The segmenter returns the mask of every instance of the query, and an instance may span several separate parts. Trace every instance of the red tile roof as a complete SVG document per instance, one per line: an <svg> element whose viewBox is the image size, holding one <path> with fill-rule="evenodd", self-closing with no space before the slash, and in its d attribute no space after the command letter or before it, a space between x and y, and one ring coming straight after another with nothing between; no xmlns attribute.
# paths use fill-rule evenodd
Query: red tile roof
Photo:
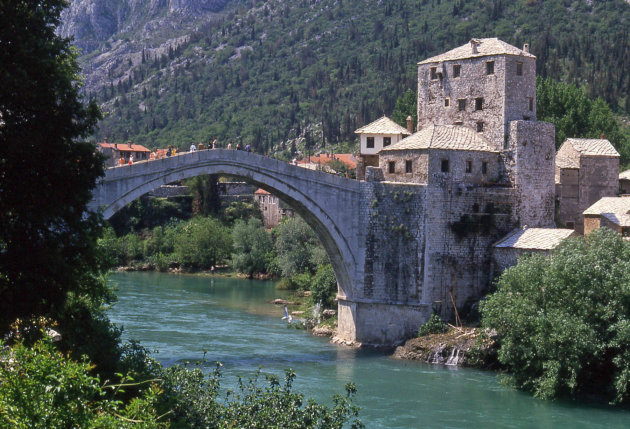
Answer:
<svg viewBox="0 0 630 429"><path fill-rule="evenodd" d="M152 152L145 147L141 145L129 143L110 143L102 142L97 144L105 149L109 148L117 150L121 152Z"/></svg>
<svg viewBox="0 0 630 429"><path fill-rule="evenodd" d="M260 188L255 191L255 194L264 195L269 195L271 194L267 191L261 188Z"/></svg>
<svg viewBox="0 0 630 429"><path fill-rule="evenodd" d="M334 154L329 157L325 154L316 156L310 156L310 162L314 164L325 165L332 161L336 160L340 161L346 165L350 169L356 169L357 161L353 154ZM309 159L305 158L297 163L304 164L309 164Z"/></svg>

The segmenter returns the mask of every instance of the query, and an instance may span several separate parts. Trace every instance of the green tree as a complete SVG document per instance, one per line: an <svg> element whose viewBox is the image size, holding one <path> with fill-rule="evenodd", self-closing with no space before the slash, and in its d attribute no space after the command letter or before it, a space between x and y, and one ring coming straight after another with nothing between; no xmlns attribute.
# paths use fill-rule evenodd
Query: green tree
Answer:
<svg viewBox="0 0 630 429"><path fill-rule="evenodd" d="M234 225L232 232L233 247L234 251L232 258L234 268L240 272L245 273L251 278L256 273L266 273L273 253L273 242L270 235L265 229L261 221L255 218L251 218L246 222L242 220L237 220Z"/></svg>
<svg viewBox="0 0 630 429"><path fill-rule="evenodd" d="M416 130L417 120L417 95L412 89L407 89L404 94L398 97L392 115L392 120L406 128L407 124L407 117L411 116L413 120L413 129Z"/></svg>
<svg viewBox="0 0 630 429"><path fill-rule="evenodd" d="M174 248L176 256L181 264L186 268L201 269L208 269L212 266L224 263L229 257L232 252L232 243L230 231L215 218L197 217L182 226L177 237L176 235Z"/></svg>
<svg viewBox="0 0 630 429"><path fill-rule="evenodd" d="M319 266L313 280L313 283L311 287L312 299L314 303L321 303L324 308L333 308L337 290L337 280L331 265L329 264Z"/></svg>
<svg viewBox="0 0 630 429"><path fill-rule="evenodd" d="M219 211L221 207L218 179L219 175L213 174L212 175L198 176L192 179L192 185L189 185L193 191L194 196L193 207L193 212L196 214L200 214L205 216L210 215L216 215Z"/></svg>
<svg viewBox="0 0 630 429"><path fill-rule="evenodd" d="M607 395L619 402L629 401L630 394L630 244L612 230L600 229L583 238L568 239L549 256L534 255L521 259L518 264L503 273L497 283L497 291L481 303L482 322L485 327L495 329L499 336L499 360L511 371L515 385L543 398L594 392Z"/></svg>
<svg viewBox="0 0 630 429"><path fill-rule="evenodd" d="M0 128L0 333L6 333L14 319L39 320L39 316L47 316L58 321L66 347L79 355L87 351L78 344L70 344L67 339L78 338L70 333L80 323L83 329L103 320L102 305L113 298L98 271L100 263L95 244L101 227L96 215L85 213L96 179L103 174L102 157L98 154L94 145L83 141L91 132L100 114L94 102L84 106L79 93L79 69L75 60L76 56L68 41L55 34L61 11L67 2L50 0L43 2L11 1L2 3L0 20ZM90 348L91 357L98 358L96 348ZM110 347L109 341L102 341L103 347ZM117 335L112 329L108 340Z"/></svg>
<svg viewBox="0 0 630 429"><path fill-rule="evenodd" d="M573 85L538 77L536 82L537 106L537 120L554 123L556 130L556 145L557 149L568 137L587 138L599 138L603 135L612 143L622 156L622 165L630 161L630 144L622 133L619 125L607 103L601 97L594 100L588 98L584 90Z"/></svg>
<svg viewBox="0 0 630 429"><path fill-rule="evenodd" d="M276 263L283 276L288 277L307 271L311 273L315 271L316 267L322 263L321 252L317 249L321 246L313 231L304 220L298 217L293 217L287 219L272 231L275 238L275 247L277 255Z"/></svg>

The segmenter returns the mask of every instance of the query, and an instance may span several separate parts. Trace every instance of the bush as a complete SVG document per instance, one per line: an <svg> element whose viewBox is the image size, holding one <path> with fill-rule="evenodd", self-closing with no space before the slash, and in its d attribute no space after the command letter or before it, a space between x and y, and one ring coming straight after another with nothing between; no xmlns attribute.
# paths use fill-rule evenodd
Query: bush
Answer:
<svg viewBox="0 0 630 429"><path fill-rule="evenodd" d="M232 240L229 230L225 227L216 219L207 217L196 217L189 222L181 226L178 234L175 239L175 253L178 260L184 267L198 269L208 269L212 266L224 263L232 251Z"/></svg>
<svg viewBox="0 0 630 429"><path fill-rule="evenodd" d="M331 265L327 264L319 267L313 281L311 288L311 296L314 303L321 303L324 308L330 308L334 306L335 299L337 291L337 281Z"/></svg>
<svg viewBox="0 0 630 429"><path fill-rule="evenodd" d="M499 361L510 370L516 386L534 393L537 397L546 398L590 392L604 393L617 402L627 402L630 396L630 244L614 232L601 228L585 238L575 238L567 240L547 257L535 255L521 259L517 265L504 272L497 282L497 291L481 303L482 324L486 327L495 329L499 335Z"/></svg>
<svg viewBox="0 0 630 429"><path fill-rule="evenodd" d="M137 421L147 428L166 427L166 424L160 424L155 410L159 393L157 386L148 384L142 393L124 405L117 396L123 392L119 386L103 386L99 378L91 375L92 365L86 360L77 362L65 357L55 349L50 340L37 341L31 349L20 343L11 348L2 349L0 355L0 427L37 428L83 427L111 427L121 428L135 426Z"/></svg>
<svg viewBox="0 0 630 429"><path fill-rule="evenodd" d="M440 316L434 313L431 316L428 321L421 325L418 331L418 337L421 337L433 334L437 334L445 332L447 327L446 323L443 322Z"/></svg>
<svg viewBox="0 0 630 429"><path fill-rule="evenodd" d="M234 253L232 256L233 267L241 273L246 273L250 278L256 273L266 273L272 256L273 248L273 243L271 237L264 228L262 223L259 219L251 218L247 223L241 220L235 222L232 234Z"/></svg>

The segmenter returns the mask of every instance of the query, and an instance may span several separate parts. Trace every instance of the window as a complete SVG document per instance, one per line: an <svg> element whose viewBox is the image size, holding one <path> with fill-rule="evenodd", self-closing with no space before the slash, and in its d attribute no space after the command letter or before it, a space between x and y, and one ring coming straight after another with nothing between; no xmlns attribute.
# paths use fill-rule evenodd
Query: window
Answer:
<svg viewBox="0 0 630 429"><path fill-rule="evenodd" d="M529 111L533 111L534 103L533 104L533 99L534 98L530 97L528 99L528 105Z"/></svg>
<svg viewBox="0 0 630 429"><path fill-rule="evenodd" d="M395 163L394 161L390 161L389 163L388 161L388 173L390 174L394 174L395 172Z"/></svg>
<svg viewBox="0 0 630 429"><path fill-rule="evenodd" d="M449 172L449 160L447 159L443 159L441 162L441 171L447 173Z"/></svg>
<svg viewBox="0 0 630 429"><path fill-rule="evenodd" d="M530 120L530 117L528 116L523 116L523 120L528 121Z"/></svg>
<svg viewBox="0 0 630 429"><path fill-rule="evenodd" d="M465 171L467 173L471 173L472 171L472 162L471 160L467 160L466 162L466 166Z"/></svg>
<svg viewBox="0 0 630 429"><path fill-rule="evenodd" d="M483 103L484 99L482 97L480 98L476 98L475 101L475 110L483 110Z"/></svg>
<svg viewBox="0 0 630 429"><path fill-rule="evenodd" d="M493 75L494 73L494 61L489 61L487 62L486 63L486 74L489 75Z"/></svg>
<svg viewBox="0 0 630 429"><path fill-rule="evenodd" d="M405 169L406 173L412 173L412 160L406 160L405 165Z"/></svg>
<svg viewBox="0 0 630 429"><path fill-rule="evenodd" d="M516 75L518 76L522 76L523 72L523 63L521 62L517 62L516 65Z"/></svg>
<svg viewBox="0 0 630 429"><path fill-rule="evenodd" d="M383 137L383 147L389 146L391 143L391 137Z"/></svg>
<svg viewBox="0 0 630 429"><path fill-rule="evenodd" d="M367 137L367 148L374 148L374 137Z"/></svg>
<svg viewBox="0 0 630 429"><path fill-rule="evenodd" d="M453 125L459 126L463 125L463 122L461 121L457 121L453 123L455 124Z"/></svg>
<svg viewBox="0 0 630 429"><path fill-rule="evenodd" d="M453 68L453 77L456 78L460 77L461 73L461 65L454 65Z"/></svg>
<svg viewBox="0 0 630 429"><path fill-rule="evenodd" d="M483 161L482 164L482 174L487 174L487 168L488 164L487 161Z"/></svg>
<svg viewBox="0 0 630 429"><path fill-rule="evenodd" d="M458 110L461 111L465 111L466 109L466 100L464 99L459 99L458 102Z"/></svg>
<svg viewBox="0 0 630 429"><path fill-rule="evenodd" d="M437 67L431 67L430 70L430 79L432 80L436 80L438 78L437 73Z"/></svg>
<svg viewBox="0 0 630 429"><path fill-rule="evenodd" d="M444 101L444 105L445 107L449 107L450 105L450 100L449 98L445 98Z"/></svg>
<svg viewBox="0 0 630 429"><path fill-rule="evenodd" d="M484 123L482 122L477 122L476 126L477 132L483 132L484 128Z"/></svg>

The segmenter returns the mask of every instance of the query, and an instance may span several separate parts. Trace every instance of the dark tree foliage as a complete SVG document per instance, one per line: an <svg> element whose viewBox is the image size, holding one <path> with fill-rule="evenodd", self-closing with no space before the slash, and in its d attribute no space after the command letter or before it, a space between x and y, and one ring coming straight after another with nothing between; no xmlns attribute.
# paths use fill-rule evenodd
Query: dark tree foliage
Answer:
<svg viewBox="0 0 630 429"><path fill-rule="evenodd" d="M411 115L413 122L413 129L416 130L417 118L417 93L410 89L409 89L397 99L392 115L392 119L403 127L407 127L407 117Z"/></svg>
<svg viewBox="0 0 630 429"><path fill-rule="evenodd" d="M194 196L193 207L193 211L195 214L208 215L217 215L221 207L221 201L218 180L219 176L216 174L210 174L212 175L198 176L192 179L192 188Z"/></svg>
<svg viewBox="0 0 630 429"><path fill-rule="evenodd" d="M102 160L92 144L79 141L91 133L100 113L94 104L84 105L79 95L78 69L73 51L68 41L54 34L65 1L15 1L0 1L0 151L0 331L6 331L9 324L17 318L27 319L42 315L56 317L63 313L68 314L66 306L69 295L82 296L89 301L100 301L105 295L105 284L94 273L98 263L94 242L99 229L98 217L84 214L96 180L103 173Z"/></svg>

